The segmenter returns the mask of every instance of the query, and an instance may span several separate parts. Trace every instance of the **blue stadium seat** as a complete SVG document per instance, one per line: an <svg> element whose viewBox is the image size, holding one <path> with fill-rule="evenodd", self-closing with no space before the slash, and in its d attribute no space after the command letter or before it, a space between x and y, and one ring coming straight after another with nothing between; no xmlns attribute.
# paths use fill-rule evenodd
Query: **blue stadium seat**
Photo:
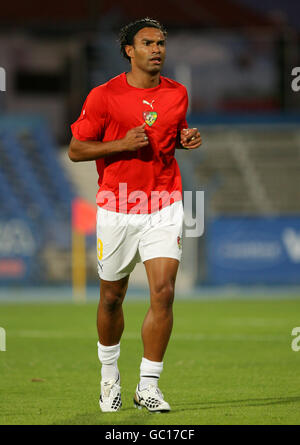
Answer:
<svg viewBox="0 0 300 445"><path fill-rule="evenodd" d="M18 217L28 218L40 232L46 233L50 240L64 245L70 241L71 202L75 195L58 160L57 155L57 148L45 121L39 116L7 115L0 118L0 217Z"/></svg>

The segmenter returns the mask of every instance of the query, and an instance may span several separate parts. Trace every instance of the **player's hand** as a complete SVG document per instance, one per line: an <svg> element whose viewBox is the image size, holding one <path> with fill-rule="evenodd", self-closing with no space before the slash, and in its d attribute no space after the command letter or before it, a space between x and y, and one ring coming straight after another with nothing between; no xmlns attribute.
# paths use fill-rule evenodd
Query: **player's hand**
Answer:
<svg viewBox="0 0 300 445"><path fill-rule="evenodd" d="M136 151L141 148L148 145L149 143L147 135L145 131L146 122L143 125L130 129L125 136L122 141L122 145L123 145L125 150L130 151Z"/></svg>
<svg viewBox="0 0 300 445"><path fill-rule="evenodd" d="M193 128L191 129L185 129L181 130L180 135L180 142L183 147L187 149L195 149L199 147L202 143L202 141L200 133L197 128Z"/></svg>

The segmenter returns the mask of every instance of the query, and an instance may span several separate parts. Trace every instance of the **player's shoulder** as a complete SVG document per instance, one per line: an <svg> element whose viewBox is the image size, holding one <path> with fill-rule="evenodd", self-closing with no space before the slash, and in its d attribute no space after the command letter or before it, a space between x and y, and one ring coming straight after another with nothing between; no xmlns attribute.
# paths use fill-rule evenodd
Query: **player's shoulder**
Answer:
<svg viewBox="0 0 300 445"><path fill-rule="evenodd" d="M122 73L110 79L105 83L101 85L98 87L100 92L103 93L109 94L121 92L124 86L124 74Z"/></svg>
<svg viewBox="0 0 300 445"><path fill-rule="evenodd" d="M161 75L161 79L164 87L176 90L181 93L186 95L187 91L186 87L182 84L172 79L162 76Z"/></svg>
<svg viewBox="0 0 300 445"><path fill-rule="evenodd" d="M90 106L94 106L97 107L101 104L102 106L105 101L106 103L106 89L104 84L95 87L90 90L87 96L87 102Z"/></svg>
<svg viewBox="0 0 300 445"><path fill-rule="evenodd" d="M122 75L118 75L104 83L97 86L92 89L91 90L89 94L95 97L100 96L107 95L105 94L110 94L112 90L116 90L122 86Z"/></svg>

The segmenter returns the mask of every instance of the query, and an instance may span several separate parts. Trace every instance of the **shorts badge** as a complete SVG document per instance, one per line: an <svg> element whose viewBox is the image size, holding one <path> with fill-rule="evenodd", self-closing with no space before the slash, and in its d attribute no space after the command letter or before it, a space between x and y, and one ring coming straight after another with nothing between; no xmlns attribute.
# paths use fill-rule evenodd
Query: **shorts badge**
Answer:
<svg viewBox="0 0 300 445"><path fill-rule="evenodd" d="M178 236L177 239L178 248L181 249L182 249L182 241L180 236Z"/></svg>

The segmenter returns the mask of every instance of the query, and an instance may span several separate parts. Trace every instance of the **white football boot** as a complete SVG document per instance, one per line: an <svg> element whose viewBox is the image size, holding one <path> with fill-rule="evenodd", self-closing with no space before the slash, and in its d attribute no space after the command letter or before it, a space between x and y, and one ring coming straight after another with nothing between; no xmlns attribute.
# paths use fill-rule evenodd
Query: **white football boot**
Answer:
<svg viewBox="0 0 300 445"><path fill-rule="evenodd" d="M101 392L99 402L100 407L103 412L113 412L117 411L121 408L122 404L121 397L121 388L119 384L120 380L120 375L117 380L113 379L107 381L101 382Z"/></svg>
<svg viewBox="0 0 300 445"><path fill-rule="evenodd" d="M143 407L147 408L151 412L167 412L171 410L170 405L165 401L162 393L159 388L154 385L150 384L147 388L140 390L138 384L137 386L133 401L134 401L134 406L139 409Z"/></svg>

